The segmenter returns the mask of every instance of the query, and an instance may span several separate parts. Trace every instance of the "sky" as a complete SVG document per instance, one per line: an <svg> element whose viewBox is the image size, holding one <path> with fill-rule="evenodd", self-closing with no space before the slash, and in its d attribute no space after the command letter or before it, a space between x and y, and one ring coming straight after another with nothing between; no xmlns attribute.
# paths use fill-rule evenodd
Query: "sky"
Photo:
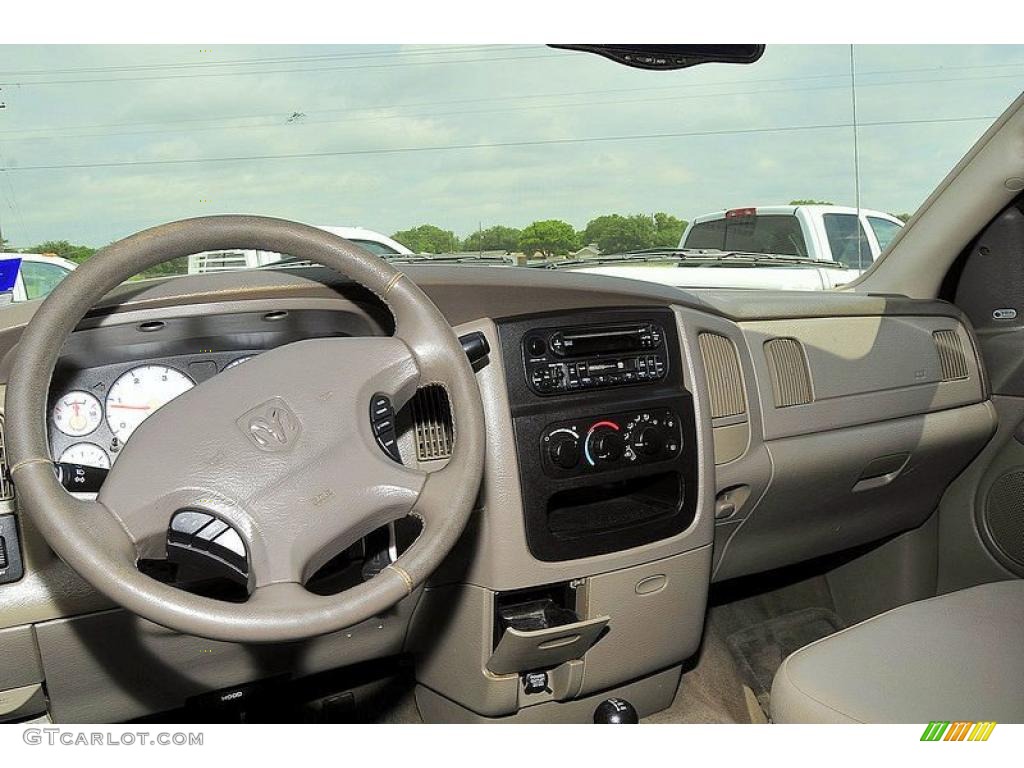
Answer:
<svg viewBox="0 0 1024 768"><path fill-rule="evenodd" d="M56 239L97 246L165 221L213 213L264 213L321 225L362 226L388 233L429 222L464 235L495 223L521 227L537 219L561 218L580 228L599 214L665 211L686 219L711 211L811 198L851 205L857 201L857 155L861 206L895 213L912 212L1024 86L1024 46L855 46L840 46L769 46L760 62L748 66L713 64L669 73L633 70L592 55L531 45L482 46L0 46L0 230L15 248Z"/></svg>

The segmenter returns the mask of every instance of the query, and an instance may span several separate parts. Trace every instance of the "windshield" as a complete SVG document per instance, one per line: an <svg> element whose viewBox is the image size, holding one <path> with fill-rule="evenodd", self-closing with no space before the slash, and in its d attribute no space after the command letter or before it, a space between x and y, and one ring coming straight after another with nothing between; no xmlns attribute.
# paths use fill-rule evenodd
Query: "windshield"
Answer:
<svg viewBox="0 0 1024 768"><path fill-rule="evenodd" d="M592 54L533 45L441 46L0 46L0 251L82 262L108 242L161 222L214 213L256 213L294 219L330 229L397 263L578 269L675 285L826 289L848 282L867 269L938 182L1019 92L1024 69L1024 46L768 46L762 58L752 65L710 64L666 73L629 68ZM239 250L186 255L143 276L265 268L288 255ZM53 289L58 270L38 266L23 282L32 298ZM659 257L616 258L616 254L663 248Z"/></svg>

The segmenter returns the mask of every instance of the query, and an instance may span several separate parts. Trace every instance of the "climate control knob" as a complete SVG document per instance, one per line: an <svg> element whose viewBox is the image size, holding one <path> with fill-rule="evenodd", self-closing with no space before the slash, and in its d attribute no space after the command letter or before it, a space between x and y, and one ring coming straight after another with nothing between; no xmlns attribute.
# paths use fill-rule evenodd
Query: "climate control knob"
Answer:
<svg viewBox="0 0 1024 768"><path fill-rule="evenodd" d="M579 444L578 439L570 435L563 435L554 438L549 447L549 457L552 463L556 466L566 470L574 468L579 463Z"/></svg>
<svg viewBox="0 0 1024 768"><path fill-rule="evenodd" d="M597 433L592 439L592 455L596 460L609 462L618 460L622 456L624 448L624 443L621 436L614 432L610 432Z"/></svg>
<svg viewBox="0 0 1024 768"><path fill-rule="evenodd" d="M663 451L665 443L664 437L660 431L653 427L646 427L641 430L634 443L636 449L638 453L649 457L658 455Z"/></svg>
<svg viewBox="0 0 1024 768"><path fill-rule="evenodd" d="M613 421L600 421L591 426L587 435L585 447L585 453L588 463L595 467L598 463L615 462L622 457L625 447L625 443L621 433L621 427Z"/></svg>

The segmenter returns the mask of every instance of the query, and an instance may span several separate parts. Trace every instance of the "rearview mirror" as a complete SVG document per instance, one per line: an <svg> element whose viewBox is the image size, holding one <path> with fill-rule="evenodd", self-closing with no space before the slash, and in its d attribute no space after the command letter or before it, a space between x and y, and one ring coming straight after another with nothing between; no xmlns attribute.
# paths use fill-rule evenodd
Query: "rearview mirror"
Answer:
<svg viewBox="0 0 1024 768"><path fill-rule="evenodd" d="M549 47L595 53L623 65L637 68L659 70L674 70L712 62L724 63L749 64L761 59L765 45L753 44L722 45L710 44L673 45L615 44L602 45L582 44L552 44Z"/></svg>

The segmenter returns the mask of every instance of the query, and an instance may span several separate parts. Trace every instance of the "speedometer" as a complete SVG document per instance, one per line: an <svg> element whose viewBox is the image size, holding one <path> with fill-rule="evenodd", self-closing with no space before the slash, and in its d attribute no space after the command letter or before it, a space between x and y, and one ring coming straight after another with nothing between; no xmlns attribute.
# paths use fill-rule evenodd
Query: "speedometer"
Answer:
<svg viewBox="0 0 1024 768"><path fill-rule="evenodd" d="M145 365L131 369L118 378L110 388L106 400L106 415L108 424L115 437L124 443L146 418L168 402L192 388L195 384L189 377L174 368L156 365Z"/></svg>

